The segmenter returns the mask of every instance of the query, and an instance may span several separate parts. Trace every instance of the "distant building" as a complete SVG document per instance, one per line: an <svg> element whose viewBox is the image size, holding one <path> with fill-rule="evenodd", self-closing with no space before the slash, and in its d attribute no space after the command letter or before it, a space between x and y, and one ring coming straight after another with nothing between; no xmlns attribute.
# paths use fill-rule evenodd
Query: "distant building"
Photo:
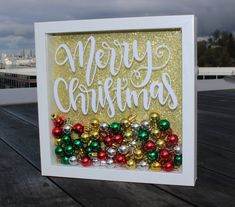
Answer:
<svg viewBox="0 0 235 207"><path fill-rule="evenodd" d="M1 69L0 72L0 88L24 88L35 87L37 86L36 79L36 68L18 68L16 69Z"/></svg>

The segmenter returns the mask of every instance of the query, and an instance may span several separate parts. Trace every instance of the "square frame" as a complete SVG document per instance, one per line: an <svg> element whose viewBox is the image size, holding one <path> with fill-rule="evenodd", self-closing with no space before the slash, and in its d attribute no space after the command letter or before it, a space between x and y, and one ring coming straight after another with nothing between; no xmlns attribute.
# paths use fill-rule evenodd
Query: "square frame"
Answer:
<svg viewBox="0 0 235 207"><path fill-rule="evenodd" d="M119 181L162 184L183 185L194 186L196 178L196 161L197 155L196 151L197 131L197 89L196 85L197 69L197 64L196 59L197 55L196 48L196 18L192 15L184 15L182 16L144 17L128 18L102 19L70 21L35 23L35 39L36 49L37 71L37 82L39 125L40 141L41 167L42 175L47 176L53 176L90 179ZM183 143L182 141L183 155L182 172L169 172L133 171L116 169L92 168L84 168L77 166L56 165L51 163L50 130L51 124L49 116L50 101L48 87L47 55L48 53L48 35L52 34L71 33L94 32L130 31L135 30L143 31L154 30L181 29L182 33L182 123L182 131Z"/></svg>

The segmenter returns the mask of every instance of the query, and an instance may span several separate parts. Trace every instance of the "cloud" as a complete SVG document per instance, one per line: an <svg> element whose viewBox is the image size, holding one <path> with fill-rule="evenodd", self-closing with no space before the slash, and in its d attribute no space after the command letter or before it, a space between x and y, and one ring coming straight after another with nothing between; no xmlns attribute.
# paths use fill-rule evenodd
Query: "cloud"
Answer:
<svg viewBox="0 0 235 207"><path fill-rule="evenodd" d="M198 32L199 36L206 36L211 33L216 29L231 31L235 31L235 25L234 21L235 17L235 11L234 13L235 4L235 0L190 0L128 0L85 0L71 0L67 1L63 0L39 0L9 0L1 4L0 11L0 49L8 49L14 47L14 40L15 42L15 47L34 47L33 34L33 22L50 21L84 19L98 18L117 17L144 16L167 15L194 14L198 17ZM3 42L7 40L11 42Z"/></svg>

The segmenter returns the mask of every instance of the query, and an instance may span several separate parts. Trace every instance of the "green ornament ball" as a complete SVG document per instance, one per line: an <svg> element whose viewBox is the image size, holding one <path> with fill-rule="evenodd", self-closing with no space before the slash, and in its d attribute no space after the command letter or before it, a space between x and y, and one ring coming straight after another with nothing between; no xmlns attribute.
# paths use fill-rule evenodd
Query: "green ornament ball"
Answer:
<svg viewBox="0 0 235 207"><path fill-rule="evenodd" d="M69 155L73 154L74 150L73 146L69 145L65 147L65 153Z"/></svg>
<svg viewBox="0 0 235 207"><path fill-rule="evenodd" d="M144 141L148 140L149 136L148 132L144 130L141 130L138 135L138 139L141 141Z"/></svg>
<svg viewBox="0 0 235 207"><path fill-rule="evenodd" d="M174 164L177 166L181 166L182 164L182 155L175 155L174 160Z"/></svg>
<svg viewBox="0 0 235 207"><path fill-rule="evenodd" d="M91 146L87 146L89 147L86 147L85 151L87 152L85 153L89 153L93 152L93 150Z"/></svg>
<svg viewBox="0 0 235 207"><path fill-rule="evenodd" d="M91 146L93 151L98 151L100 147L100 143L97 141L92 141L90 145Z"/></svg>
<svg viewBox="0 0 235 207"><path fill-rule="evenodd" d="M64 155L61 159L61 163L64 164L69 164L69 157L65 156Z"/></svg>
<svg viewBox="0 0 235 207"><path fill-rule="evenodd" d="M164 131L170 128L170 122L167 120L160 120L159 122L159 126L158 126L160 131Z"/></svg>
<svg viewBox="0 0 235 207"><path fill-rule="evenodd" d="M78 139L77 139L73 141L73 146L76 150L81 148L83 145L82 141Z"/></svg>
<svg viewBox="0 0 235 207"><path fill-rule="evenodd" d="M57 148L56 146L55 153L57 156L63 156L64 155L64 151L62 147L58 146Z"/></svg>
<svg viewBox="0 0 235 207"><path fill-rule="evenodd" d="M71 137L68 135L64 135L61 139L62 144L68 145L69 143L70 145Z"/></svg>
<svg viewBox="0 0 235 207"><path fill-rule="evenodd" d="M147 153L147 157L148 161L153 162L153 161L157 161L159 157L159 153L156 151L152 152Z"/></svg>
<svg viewBox="0 0 235 207"><path fill-rule="evenodd" d="M117 122L113 122L110 126L111 131L116 132L120 131L121 129L121 124Z"/></svg>

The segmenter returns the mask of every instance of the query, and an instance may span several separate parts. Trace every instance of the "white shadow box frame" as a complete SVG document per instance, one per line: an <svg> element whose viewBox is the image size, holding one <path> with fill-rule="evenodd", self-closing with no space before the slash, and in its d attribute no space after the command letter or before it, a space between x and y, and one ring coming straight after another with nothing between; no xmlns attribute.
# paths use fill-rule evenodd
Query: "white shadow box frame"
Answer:
<svg viewBox="0 0 235 207"><path fill-rule="evenodd" d="M196 50L196 30L195 17L191 15L185 15L181 16L146 17L128 18L102 19L70 21L35 23L35 30L36 52L37 64L38 102L39 120L41 164L42 175L49 176L54 176L91 179L120 181L146 183L183 185L194 186L196 178L196 161L197 119L196 115L197 111L197 106L196 79L197 75ZM53 34L89 32L128 31L163 30L170 29L180 29L182 33L182 118L183 156L182 171L178 172L159 172L132 170L109 169L93 167L87 168L76 166L58 164L53 162L53 158L51 138L51 124L50 115L53 111L52 100L53 96L52 94L53 90L49 83L51 71L48 66L48 38Z"/></svg>

